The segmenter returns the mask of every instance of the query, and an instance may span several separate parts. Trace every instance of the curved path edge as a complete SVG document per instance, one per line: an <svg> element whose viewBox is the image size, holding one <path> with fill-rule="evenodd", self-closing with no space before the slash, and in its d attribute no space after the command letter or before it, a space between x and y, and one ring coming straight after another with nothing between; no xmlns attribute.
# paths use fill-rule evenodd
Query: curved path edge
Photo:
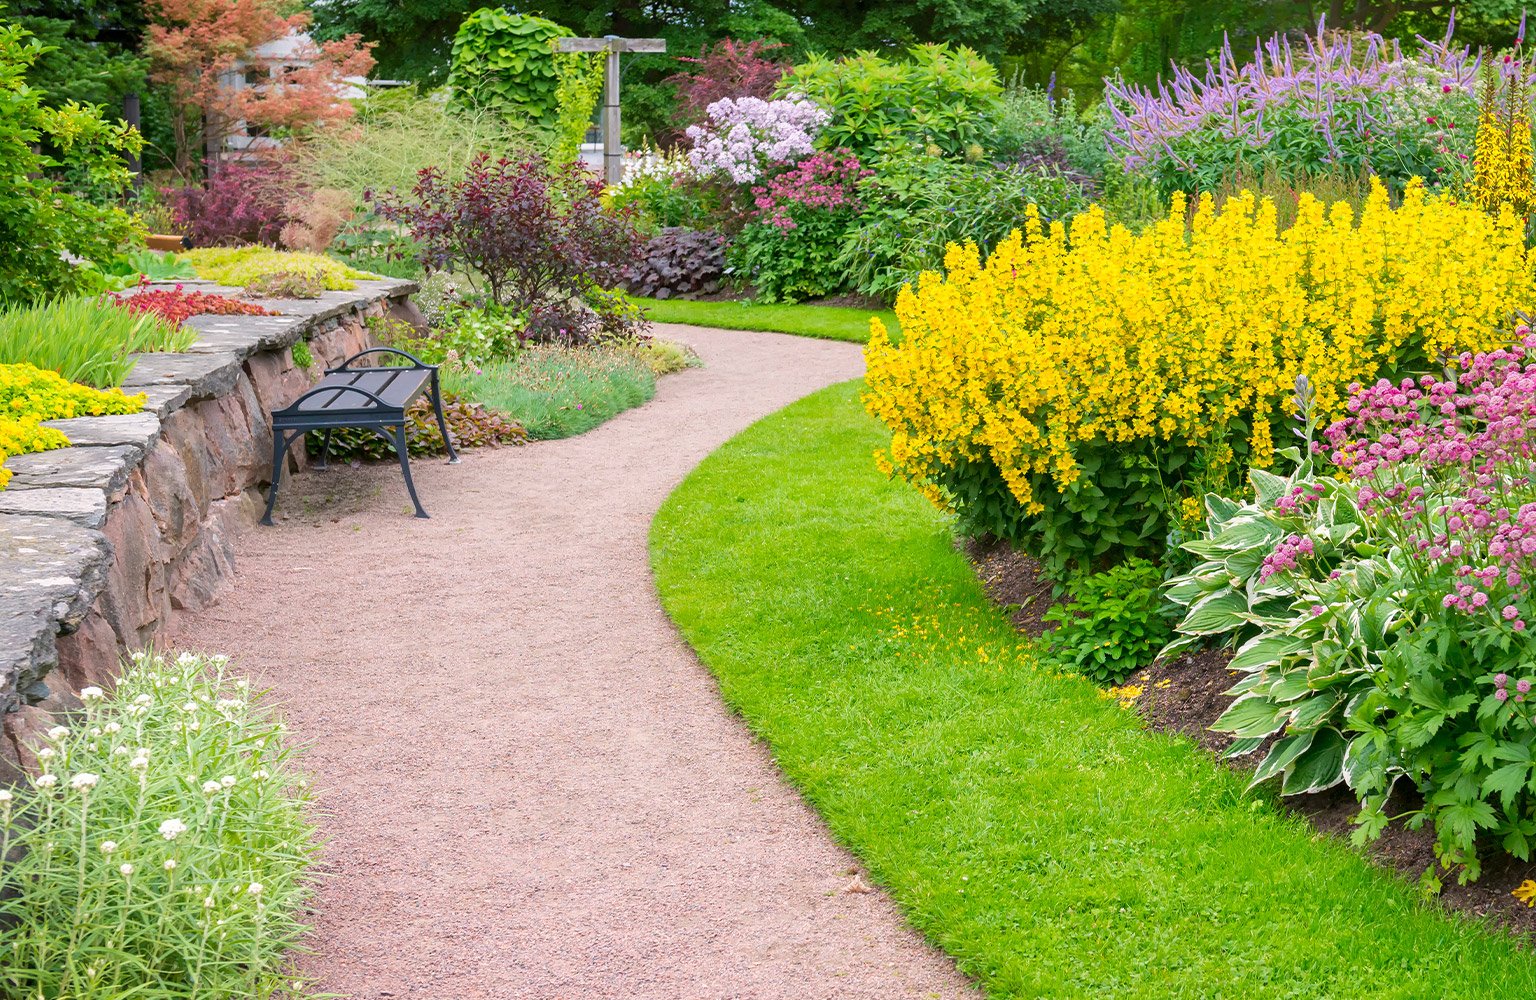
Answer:
<svg viewBox="0 0 1536 1000"><path fill-rule="evenodd" d="M916 935L887 897L861 882L857 863L784 780L767 751L723 705L716 685L660 608L648 562L648 526L664 500L698 462L740 430L812 391L862 374L860 345L768 334L658 325L657 335L694 345L706 367L664 378L655 399L576 439L467 454L462 466L417 462L417 483L432 520L412 520L397 470L379 466L298 475L286 485L279 528L246 532L238 542L238 576L217 606L180 618L169 635L173 646L226 653L275 695L307 753L326 843L309 953L298 964L320 989L361 998L946 998L974 995L951 961Z"/></svg>

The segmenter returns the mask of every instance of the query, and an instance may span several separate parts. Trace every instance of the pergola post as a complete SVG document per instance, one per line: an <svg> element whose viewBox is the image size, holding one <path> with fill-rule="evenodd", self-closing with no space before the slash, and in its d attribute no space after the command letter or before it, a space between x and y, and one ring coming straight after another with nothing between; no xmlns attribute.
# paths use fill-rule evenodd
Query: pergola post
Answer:
<svg viewBox="0 0 1536 1000"><path fill-rule="evenodd" d="M603 101L600 120L603 139L603 171L605 183L612 186L621 182L623 171L623 152L621 136L620 86L621 72L620 55L625 52L644 53L664 53L667 49L665 39L629 39L610 35L603 38L561 38L557 40L557 52L601 52L605 54Z"/></svg>

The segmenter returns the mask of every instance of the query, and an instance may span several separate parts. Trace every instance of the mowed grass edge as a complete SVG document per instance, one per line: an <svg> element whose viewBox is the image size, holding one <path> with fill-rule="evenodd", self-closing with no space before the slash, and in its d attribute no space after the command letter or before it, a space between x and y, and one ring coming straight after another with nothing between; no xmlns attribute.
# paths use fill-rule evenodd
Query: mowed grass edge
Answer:
<svg viewBox="0 0 1536 1000"><path fill-rule="evenodd" d="M893 334L899 331L899 323L891 310L876 311L846 307L794 304L763 304L746 301L696 301L676 299L662 300L635 297L631 300L643 308L652 321L736 330L784 333L815 338L864 343L868 341L870 318L878 316Z"/></svg>
<svg viewBox="0 0 1536 1000"><path fill-rule="evenodd" d="M652 557L662 601L733 707L771 748L784 772L917 926L993 997L1272 998L1522 998L1536 992L1536 960L1507 936L1422 902L1413 886L1245 791L1244 781L1187 740L1151 732L1087 682L1036 669L1030 647L987 602L941 516L906 486L885 480L870 461L882 432L858 405L859 382L818 393L755 424L706 460L669 498L652 527Z"/></svg>

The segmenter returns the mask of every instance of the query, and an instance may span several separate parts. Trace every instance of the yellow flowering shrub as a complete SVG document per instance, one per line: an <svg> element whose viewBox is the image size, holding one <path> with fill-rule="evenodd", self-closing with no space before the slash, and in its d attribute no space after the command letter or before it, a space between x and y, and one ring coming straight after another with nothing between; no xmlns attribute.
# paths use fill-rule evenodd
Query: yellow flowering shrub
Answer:
<svg viewBox="0 0 1536 1000"><path fill-rule="evenodd" d="M1303 195L1294 225L1281 231L1273 204L1243 192L1219 209L1204 195L1191 215L1177 197L1167 218L1137 234L1108 225L1098 208L1045 229L1035 212L983 262L974 246L949 248L945 275L929 272L897 299L904 339L895 345L877 320L868 347L867 408L893 431L881 464L960 516L964 530L1006 536L1030 548L1055 575L1136 552L1159 553L1205 489L1238 483L1248 464L1267 464L1297 375L1310 378L1321 418L1340 413L1350 383L1389 374L1429 371L1444 352L1491 347L1503 340L1512 310L1532 302L1532 273L1519 220L1428 195L1412 181L1396 209L1378 184L1357 218L1345 202L1328 207Z"/></svg>
<svg viewBox="0 0 1536 1000"><path fill-rule="evenodd" d="M92 415L139 413L144 404L145 395L128 396L119 389L99 390L68 381L55 372L24 364L0 364L0 488L4 488L12 474L2 467L5 457L63 447L69 444L64 434L55 429L41 426L42 421Z"/></svg>
<svg viewBox="0 0 1536 1000"><path fill-rule="evenodd" d="M194 249L181 255L181 259L191 265L199 277L233 287L246 287L274 275L299 275L319 282L324 288L332 290L352 290L357 279L373 279L379 276L349 266L332 258L319 254L281 251L262 246L248 245L237 247L211 247Z"/></svg>

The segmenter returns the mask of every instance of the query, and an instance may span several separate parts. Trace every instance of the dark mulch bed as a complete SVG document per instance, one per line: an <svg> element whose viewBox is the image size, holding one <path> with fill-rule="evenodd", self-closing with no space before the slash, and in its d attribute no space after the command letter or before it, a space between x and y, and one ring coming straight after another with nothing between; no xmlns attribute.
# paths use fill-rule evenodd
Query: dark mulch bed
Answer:
<svg viewBox="0 0 1536 1000"><path fill-rule="evenodd" d="M1208 728L1233 701L1225 693L1238 676L1226 667L1232 655L1225 650L1203 650L1149 667L1127 682L1143 686L1136 706L1152 729L1187 736L1215 755L1226 751L1232 738ZM1037 637L1049 627L1041 617L1054 603L1052 586L1041 578L1039 563L1003 542L968 541L962 544L991 600L1008 613L1016 629ZM1510 893L1527 878L1536 878L1536 865L1520 861L1491 845L1484 848L1482 876L1475 884L1457 885L1454 873L1438 872L1444 883L1439 899L1454 911L1482 917L1522 935L1536 937L1536 910L1516 900ZM1374 860L1413 881L1435 865L1431 830L1412 830L1395 823L1367 851ZM1321 833L1347 838L1359 805L1342 786L1324 793L1279 799L1284 809L1308 821ZM1418 807L1416 791L1396 795L1389 811L1397 813ZM1263 751L1225 762L1236 769L1251 771L1263 757ZM1256 789L1254 795L1273 795L1272 790Z"/></svg>
<svg viewBox="0 0 1536 1000"><path fill-rule="evenodd" d="M1057 602L1053 585L1041 576L1039 562L1015 549L1007 541L984 539L964 539L960 544L976 571L990 600L1007 611L1014 626L1020 631L1035 637L1042 635L1052 627L1043 617Z"/></svg>

